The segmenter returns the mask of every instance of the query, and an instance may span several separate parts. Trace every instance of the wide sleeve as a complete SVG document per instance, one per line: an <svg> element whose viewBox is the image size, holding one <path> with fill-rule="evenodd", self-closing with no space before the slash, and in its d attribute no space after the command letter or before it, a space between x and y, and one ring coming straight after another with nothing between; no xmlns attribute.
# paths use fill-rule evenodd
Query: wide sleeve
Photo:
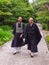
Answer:
<svg viewBox="0 0 49 65"><path fill-rule="evenodd" d="M25 24L23 22L23 34L25 29Z"/></svg>
<svg viewBox="0 0 49 65"><path fill-rule="evenodd" d="M14 24L13 29L13 33L15 36L16 30L16 24Z"/></svg>
<svg viewBox="0 0 49 65"><path fill-rule="evenodd" d="M38 41L40 41L42 37L42 36L39 29L37 25L35 24L36 31L36 35L38 39Z"/></svg>
<svg viewBox="0 0 49 65"><path fill-rule="evenodd" d="M28 25L27 25L24 30L24 37L27 38L28 30Z"/></svg>

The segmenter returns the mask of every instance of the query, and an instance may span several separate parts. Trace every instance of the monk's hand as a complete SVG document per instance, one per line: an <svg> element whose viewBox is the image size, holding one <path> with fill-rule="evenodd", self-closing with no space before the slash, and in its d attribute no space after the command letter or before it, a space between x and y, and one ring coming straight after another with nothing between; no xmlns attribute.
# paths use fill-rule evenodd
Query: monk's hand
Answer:
<svg viewBox="0 0 49 65"><path fill-rule="evenodd" d="M20 38L22 38L23 34L22 35L21 33Z"/></svg>
<svg viewBox="0 0 49 65"><path fill-rule="evenodd" d="M23 42L25 43L25 38L23 38Z"/></svg>

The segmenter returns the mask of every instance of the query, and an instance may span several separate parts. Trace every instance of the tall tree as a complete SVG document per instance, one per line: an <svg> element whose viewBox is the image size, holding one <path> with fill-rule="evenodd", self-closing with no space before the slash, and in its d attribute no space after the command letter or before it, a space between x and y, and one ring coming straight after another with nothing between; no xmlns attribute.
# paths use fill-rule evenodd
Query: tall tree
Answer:
<svg viewBox="0 0 49 65"><path fill-rule="evenodd" d="M18 17L21 16L22 16L24 21L26 22L27 21L29 17L34 17L35 15L34 9L30 6L29 7L28 0L0 0L0 23L2 23L2 22L6 24L8 23L12 24L10 23L16 22Z"/></svg>

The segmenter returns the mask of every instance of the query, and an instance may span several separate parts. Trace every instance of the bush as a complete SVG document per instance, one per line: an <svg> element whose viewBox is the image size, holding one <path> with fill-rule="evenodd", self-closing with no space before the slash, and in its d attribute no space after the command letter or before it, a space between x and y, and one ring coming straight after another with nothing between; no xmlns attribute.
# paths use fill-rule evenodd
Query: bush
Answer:
<svg viewBox="0 0 49 65"><path fill-rule="evenodd" d="M0 46L4 44L5 42L9 41L12 37L12 33L8 31L4 31L3 29L0 29Z"/></svg>
<svg viewBox="0 0 49 65"><path fill-rule="evenodd" d="M8 31L12 30L12 27L11 27L7 25L2 25L4 26L0 26L1 29Z"/></svg>
<svg viewBox="0 0 49 65"><path fill-rule="evenodd" d="M46 40L49 44L49 36L46 36Z"/></svg>
<svg viewBox="0 0 49 65"><path fill-rule="evenodd" d="M46 23L42 23L42 29L47 30L48 30L47 24Z"/></svg>

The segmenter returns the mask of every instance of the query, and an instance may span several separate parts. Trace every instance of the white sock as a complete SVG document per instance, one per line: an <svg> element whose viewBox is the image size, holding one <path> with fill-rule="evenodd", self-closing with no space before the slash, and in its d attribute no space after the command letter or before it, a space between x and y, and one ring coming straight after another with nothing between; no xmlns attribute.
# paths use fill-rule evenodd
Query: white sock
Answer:
<svg viewBox="0 0 49 65"><path fill-rule="evenodd" d="M18 51L18 47L14 47L13 49L12 47L13 53L19 52Z"/></svg>
<svg viewBox="0 0 49 65"><path fill-rule="evenodd" d="M31 56L34 56L34 54L35 53L31 52Z"/></svg>
<svg viewBox="0 0 49 65"><path fill-rule="evenodd" d="M18 52L21 52L21 47L18 47Z"/></svg>
<svg viewBox="0 0 49 65"><path fill-rule="evenodd" d="M14 53L21 52L21 47L15 47L13 48L12 49L13 54Z"/></svg>

